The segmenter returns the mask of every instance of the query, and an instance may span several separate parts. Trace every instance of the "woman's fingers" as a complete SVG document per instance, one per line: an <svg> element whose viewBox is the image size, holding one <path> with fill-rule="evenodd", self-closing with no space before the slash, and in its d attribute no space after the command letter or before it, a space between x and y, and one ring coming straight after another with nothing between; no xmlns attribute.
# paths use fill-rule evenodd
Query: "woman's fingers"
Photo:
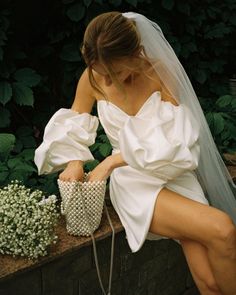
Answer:
<svg viewBox="0 0 236 295"><path fill-rule="evenodd" d="M107 178L102 177L98 175L92 175L88 177L87 176L87 181L93 182L91 181L102 181L106 179Z"/></svg>
<svg viewBox="0 0 236 295"><path fill-rule="evenodd" d="M87 178L87 181L101 181L105 180L110 176L111 172L111 170L107 169L106 165L107 164L103 161L91 171Z"/></svg>
<svg viewBox="0 0 236 295"><path fill-rule="evenodd" d="M59 179L63 181L83 181L84 177L84 173L83 169L78 169L66 168L63 172L59 174Z"/></svg>

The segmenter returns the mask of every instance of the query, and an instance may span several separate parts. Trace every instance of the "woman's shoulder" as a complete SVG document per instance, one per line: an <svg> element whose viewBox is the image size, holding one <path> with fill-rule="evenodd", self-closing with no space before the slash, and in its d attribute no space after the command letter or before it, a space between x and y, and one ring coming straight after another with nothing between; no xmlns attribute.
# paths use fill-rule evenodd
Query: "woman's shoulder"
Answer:
<svg viewBox="0 0 236 295"><path fill-rule="evenodd" d="M148 68L148 76L151 78L152 82L154 88L159 90L161 94L161 100L167 102L169 102L176 106L178 106L178 104L177 99L174 98L169 91L165 85L160 79L158 74L152 66L149 70Z"/></svg>
<svg viewBox="0 0 236 295"><path fill-rule="evenodd" d="M83 84L86 85L87 88L91 94L94 98L95 100L99 100L98 99L100 93L97 90L91 83L94 81L96 83L92 83L99 87L101 87L102 83L102 76L97 73L97 72L92 69L91 75L90 77L89 68L86 68L83 73L81 77L82 81ZM90 80L92 77L93 81Z"/></svg>
<svg viewBox="0 0 236 295"><path fill-rule="evenodd" d="M82 88L87 89L91 94L93 89L94 88L92 88L89 77L89 69L86 67L83 72L79 79L78 86L79 84L80 88Z"/></svg>
<svg viewBox="0 0 236 295"><path fill-rule="evenodd" d="M74 110L78 112L90 112L94 103L96 99L93 88L92 87L89 78L88 69L86 68L83 72L78 82L74 101L72 106L72 110Z"/></svg>
<svg viewBox="0 0 236 295"><path fill-rule="evenodd" d="M85 68L85 69L80 77L79 82L78 80L78 85L77 90L81 93L87 97L94 97L94 90L90 82L89 75L89 73L88 68Z"/></svg>

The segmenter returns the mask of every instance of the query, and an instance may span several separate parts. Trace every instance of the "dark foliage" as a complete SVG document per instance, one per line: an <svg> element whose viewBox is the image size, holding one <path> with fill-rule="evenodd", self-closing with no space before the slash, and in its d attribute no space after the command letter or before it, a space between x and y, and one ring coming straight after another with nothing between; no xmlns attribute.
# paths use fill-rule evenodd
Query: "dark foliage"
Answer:
<svg viewBox="0 0 236 295"><path fill-rule="evenodd" d="M50 193L56 190L56 175L38 177L36 169L33 162L34 150L42 140L43 131L46 123L52 114L60 107L71 107L77 82L85 66L81 58L80 47L85 27L92 18L100 13L111 10L140 12L158 23L186 70L205 111L210 126L218 146L221 152L232 151L236 146L236 128L234 123L236 118L236 101L234 96L230 95L229 78L235 78L235 65L236 55L233 42L236 38L236 0L227 0L223 1L213 0L202 1L166 0L159 1L149 0L60 0L49 1L37 0L32 1L26 0L5 0L0 2L0 126L1 130L0 139L0 185L4 185L13 179L22 180L25 184L45 190ZM111 147L100 126L97 141L91 148L97 160L85 166L88 171L111 152Z"/></svg>

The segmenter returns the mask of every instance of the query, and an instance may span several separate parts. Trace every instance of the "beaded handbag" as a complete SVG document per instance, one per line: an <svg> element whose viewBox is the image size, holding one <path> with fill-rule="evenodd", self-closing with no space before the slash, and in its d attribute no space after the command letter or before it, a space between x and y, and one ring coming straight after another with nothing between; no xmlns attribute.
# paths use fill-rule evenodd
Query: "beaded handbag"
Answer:
<svg viewBox="0 0 236 295"><path fill-rule="evenodd" d="M104 203L106 188L106 181L97 181L91 182L86 180L87 175L85 175L85 182L77 181L70 182L57 180L62 201L61 202L61 213L65 215L66 223L66 227L69 234L81 236L87 236L91 235L95 261L99 282L104 295L111 295L111 287L113 266L114 248L115 231L112 224L105 202ZM105 290L101 278L98 261L95 239L93 233L100 225L103 209L103 205L104 205L108 220L112 230L111 256L109 280L108 293Z"/></svg>
<svg viewBox="0 0 236 295"><path fill-rule="evenodd" d="M101 220L105 195L106 187L106 181L86 182L74 181L72 182L62 181L58 179L58 184L62 200L61 205L61 211L62 215L65 215L67 232L73 235L86 236L91 236L91 231L93 232L99 227Z"/></svg>

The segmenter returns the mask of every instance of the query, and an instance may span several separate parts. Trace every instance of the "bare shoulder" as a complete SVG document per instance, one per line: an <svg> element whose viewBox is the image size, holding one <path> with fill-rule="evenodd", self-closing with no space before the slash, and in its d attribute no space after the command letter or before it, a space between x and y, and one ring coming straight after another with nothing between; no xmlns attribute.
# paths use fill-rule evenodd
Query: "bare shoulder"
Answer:
<svg viewBox="0 0 236 295"><path fill-rule="evenodd" d="M90 83L87 68L86 68L82 74L78 82L76 90L75 98L71 109L80 113L90 113L94 104L96 99L95 96L94 91Z"/></svg>
<svg viewBox="0 0 236 295"><path fill-rule="evenodd" d="M153 79L154 83L155 83L155 87L160 90L161 94L161 98L162 100L167 102L171 102L173 105L178 106L177 100L171 95L169 91L159 77L159 76L156 71L152 68L153 69L149 71L151 72L149 73Z"/></svg>

